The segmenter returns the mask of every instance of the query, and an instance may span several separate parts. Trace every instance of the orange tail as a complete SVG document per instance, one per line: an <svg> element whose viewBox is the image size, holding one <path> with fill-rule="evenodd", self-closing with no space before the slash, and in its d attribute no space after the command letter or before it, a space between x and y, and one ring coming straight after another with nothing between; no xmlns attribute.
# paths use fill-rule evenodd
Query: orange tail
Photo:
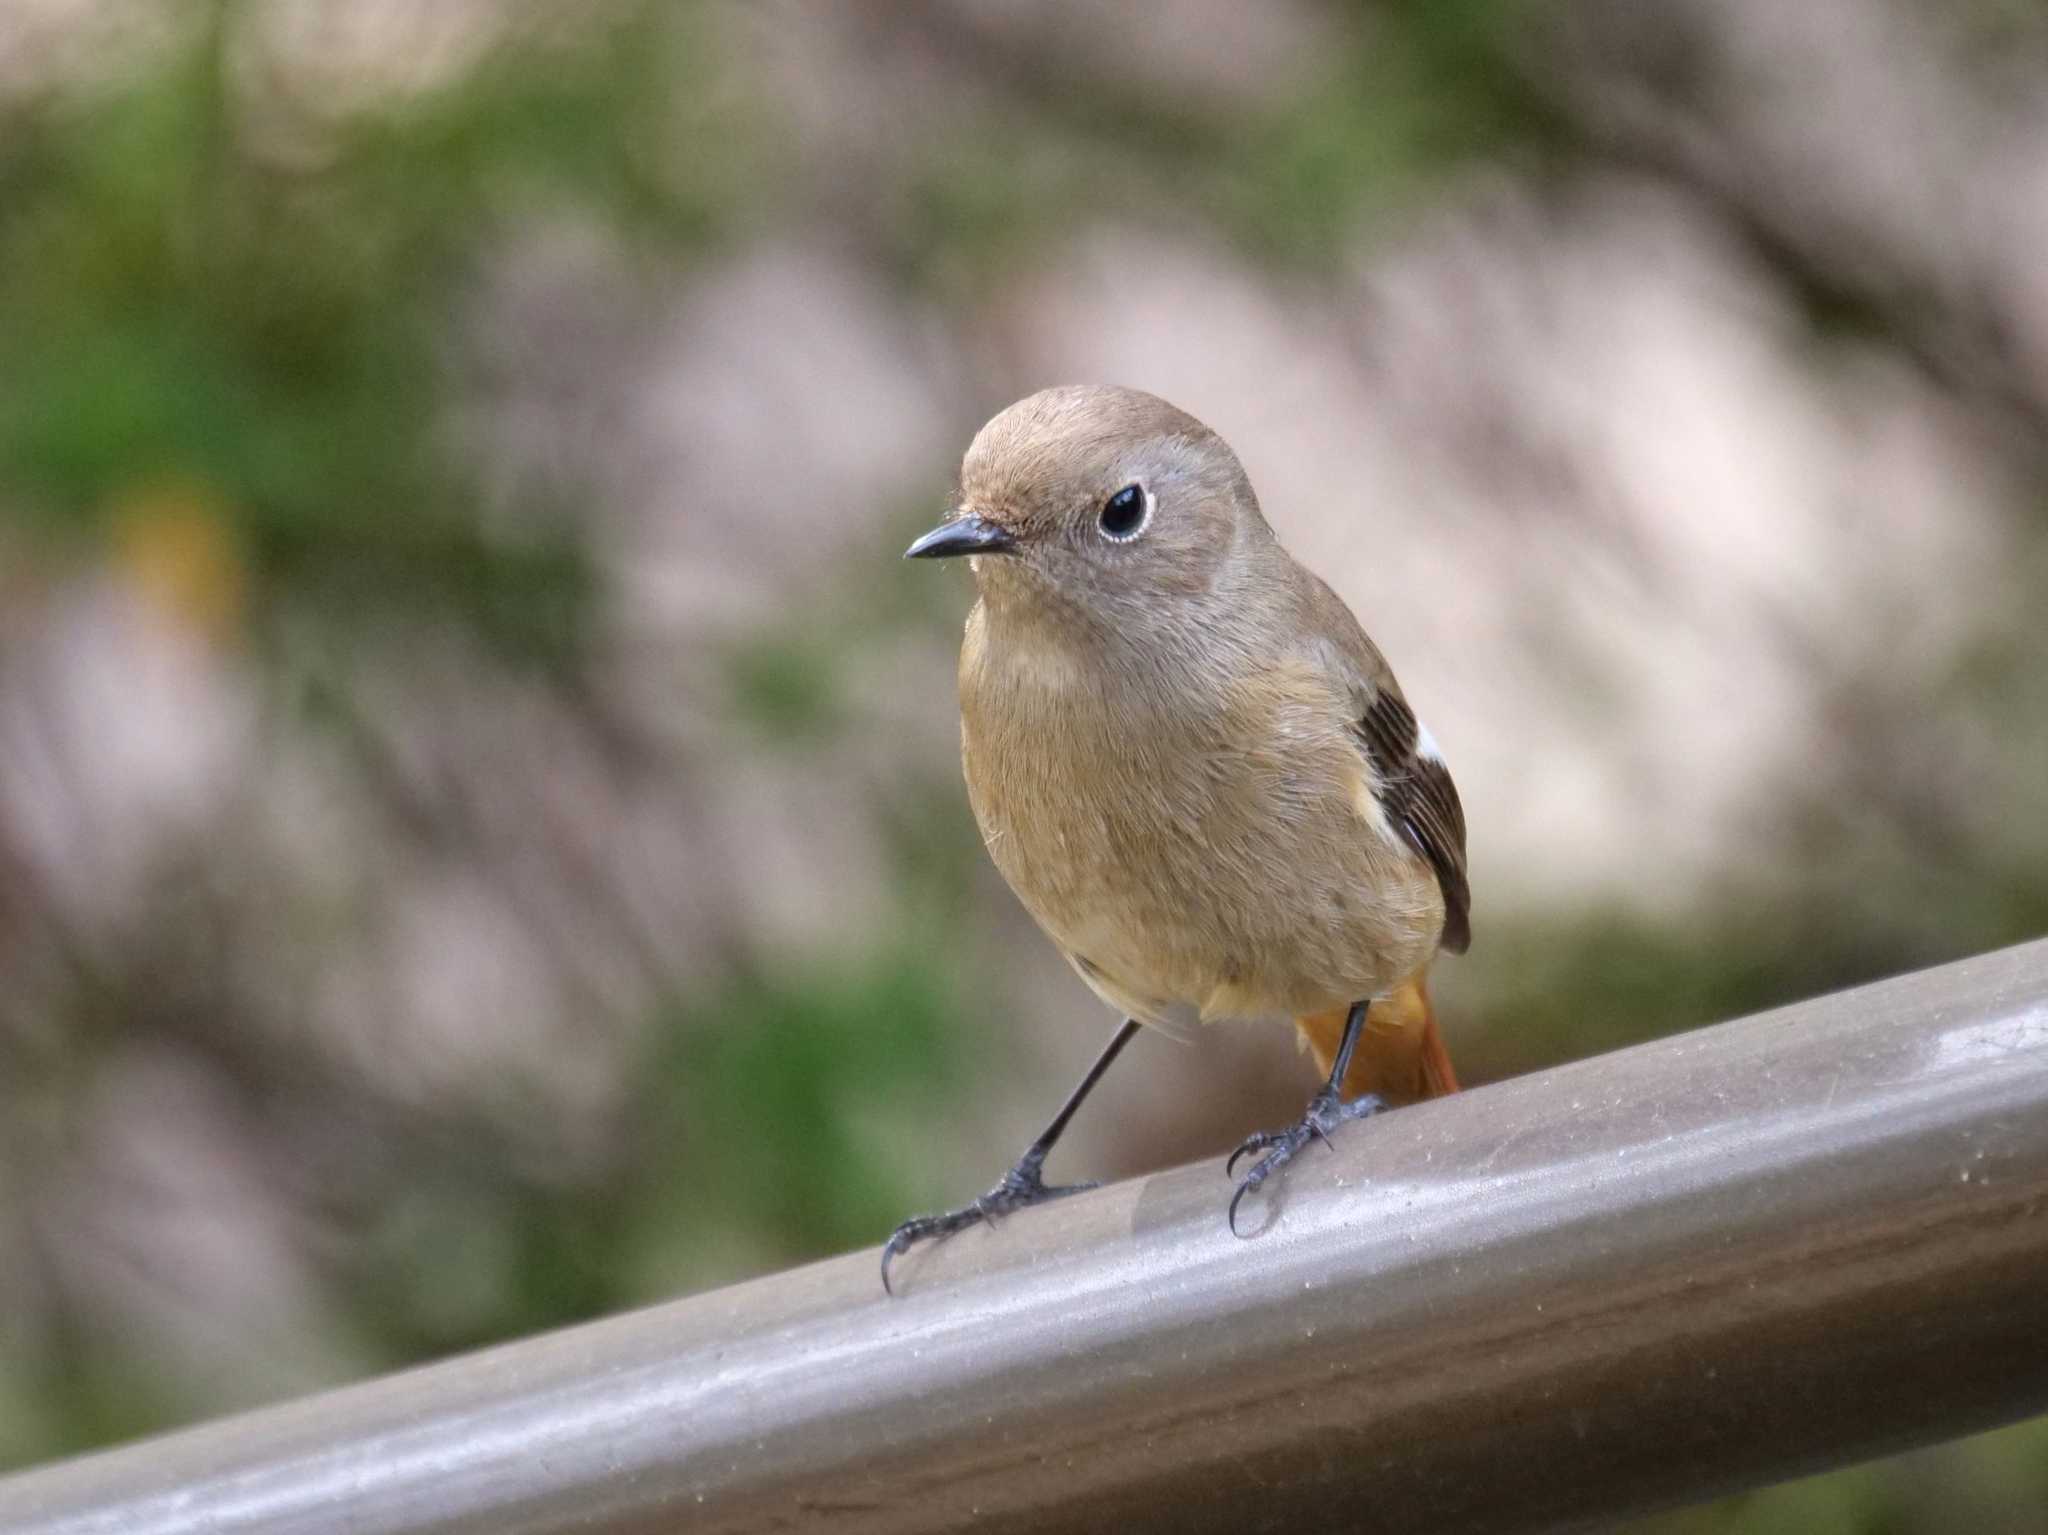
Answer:
<svg viewBox="0 0 2048 1535"><path fill-rule="evenodd" d="M1423 970L1383 999L1373 1001L1341 1090L1347 1098L1373 1092L1396 1106L1458 1091L1456 1077L1431 1004ZM1340 1045L1348 1009L1298 1017L1297 1029L1313 1053L1320 1073L1328 1074Z"/></svg>

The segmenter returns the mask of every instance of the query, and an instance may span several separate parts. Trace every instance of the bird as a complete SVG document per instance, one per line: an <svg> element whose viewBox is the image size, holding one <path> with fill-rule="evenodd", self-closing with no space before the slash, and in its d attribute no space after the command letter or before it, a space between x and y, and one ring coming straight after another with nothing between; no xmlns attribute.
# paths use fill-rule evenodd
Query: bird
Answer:
<svg viewBox="0 0 2048 1535"><path fill-rule="evenodd" d="M958 661L962 764L971 806L991 859L1041 930L1122 1023L1053 1119L997 1184L961 1208L903 1221L884 1244L881 1276L911 1247L1095 1185L1046 1183L1043 1163L1083 1101L1142 1027L1173 1033L1223 1021L1290 1021L1323 1077L1299 1123L1247 1137L1225 1166L1252 1157L1227 1206L1233 1232L1242 1202L1283 1170L1306 1145L1378 1110L1458 1090L1427 985L1438 952L1464 953L1471 936L1464 812L1438 742L1409 705L1387 662L1341 598L1281 546L1235 453L1214 430L1154 394L1107 384L1041 389L995 414L970 441L950 514L905 551L908 559L965 558L977 587Z"/></svg>

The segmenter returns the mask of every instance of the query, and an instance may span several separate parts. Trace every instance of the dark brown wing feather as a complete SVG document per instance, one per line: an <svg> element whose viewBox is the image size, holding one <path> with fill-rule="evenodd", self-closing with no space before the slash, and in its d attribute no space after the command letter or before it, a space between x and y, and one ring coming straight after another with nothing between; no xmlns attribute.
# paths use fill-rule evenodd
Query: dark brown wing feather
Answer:
<svg viewBox="0 0 2048 1535"><path fill-rule="evenodd" d="M1296 594L1299 630L1310 640L1305 650L1327 669L1352 709L1351 728L1361 742L1378 780L1378 795L1391 823L1435 872L1447 908L1441 946L1463 954L1470 943L1470 896L1466 873L1464 812L1446 766L1439 758L1419 754L1420 727L1385 660L1342 600L1321 580L1282 554L1280 567Z"/></svg>
<svg viewBox="0 0 2048 1535"><path fill-rule="evenodd" d="M1389 686L1380 685L1362 718L1353 725L1379 778L1378 797L1391 822L1434 869L1445 901L1446 914L1442 946L1454 953L1465 953L1470 941L1470 895L1465 869L1465 821L1457 792L1444 762L1418 752L1419 727L1415 715L1402 697Z"/></svg>

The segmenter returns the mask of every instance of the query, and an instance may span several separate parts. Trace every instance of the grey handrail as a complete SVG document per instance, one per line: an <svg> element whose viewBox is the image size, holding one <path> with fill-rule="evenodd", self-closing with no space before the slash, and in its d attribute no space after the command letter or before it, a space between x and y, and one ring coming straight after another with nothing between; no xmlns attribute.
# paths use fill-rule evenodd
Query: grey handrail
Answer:
<svg viewBox="0 0 2048 1535"><path fill-rule="evenodd" d="M1263 1231L1246 1241L1227 1233L1220 1158L1027 1213L902 1261L898 1301L882 1296L873 1250L0 1480L4 1535L361 1535L937 1531L1536 1530L1749 1486L2048 1410L2048 941L1592 1059L1358 1123L1292 1170Z"/></svg>

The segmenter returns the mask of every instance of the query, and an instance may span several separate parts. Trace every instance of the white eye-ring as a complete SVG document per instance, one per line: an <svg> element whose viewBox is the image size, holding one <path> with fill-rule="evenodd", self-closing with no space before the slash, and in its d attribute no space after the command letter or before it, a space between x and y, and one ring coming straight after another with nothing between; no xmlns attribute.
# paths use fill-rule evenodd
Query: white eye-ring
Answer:
<svg viewBox="0 0 2048 1535"><path fill-rule="evenodd" d="M1134 482L1124 486L1105 501L1099 513L1098 522L1101 533L1113 542L1128 542L1139 536L1149 523L1155 499L1140 483Z"/></svg>

